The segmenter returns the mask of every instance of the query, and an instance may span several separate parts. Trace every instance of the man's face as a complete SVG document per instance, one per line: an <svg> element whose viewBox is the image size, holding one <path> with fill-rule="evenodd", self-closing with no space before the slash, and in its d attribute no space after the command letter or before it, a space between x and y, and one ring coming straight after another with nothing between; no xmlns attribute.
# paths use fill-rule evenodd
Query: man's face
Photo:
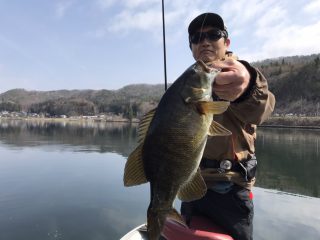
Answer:
<svg viewBox="0 0 320 240"><path fill-rule="evenodd" d="M230 40L223 37L219 39L215 40L211 40L206 37L201 41L196 43L192 43L191 46L192 53L195 60L201 60L205 62L208 62L221 59L225 57L225 54L230 44ZM214 30L216 29L210 26L206 26L201 29L198 30L198 33L207 33Z"/></svg>

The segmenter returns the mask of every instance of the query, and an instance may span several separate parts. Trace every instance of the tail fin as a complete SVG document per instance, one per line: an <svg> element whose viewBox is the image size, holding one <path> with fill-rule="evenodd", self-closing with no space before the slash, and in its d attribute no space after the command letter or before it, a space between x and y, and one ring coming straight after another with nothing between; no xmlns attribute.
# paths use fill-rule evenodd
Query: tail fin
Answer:
<svg viewBox="0 0 320 240"><path fill-rule="evenodd" d="M148 239L151 240L159 240L162 231L167 217L174 220L187 228L187 227L182 217L174 208L167 210L162 209L160 210L154 210L151 208L148 209L147 219L147 223Z"/></svg>
<svg viewBox="0 0 320 240"><path fill-rule="evenodd" d="M170 212L167 214L167 218L166 218L174 220L174 221L179 223L186 228L188 228L188 227L183 217L178 212L176 209L172 208Z"/></svg>
<svg viewBox="0 0 320 240"><path fill-rule="evenodd" d="M164 211L155 211L151 208L148 209L147 218L147 225L148 239L151 240L159 240L161 233L165 221L166 215Z"/></svg>

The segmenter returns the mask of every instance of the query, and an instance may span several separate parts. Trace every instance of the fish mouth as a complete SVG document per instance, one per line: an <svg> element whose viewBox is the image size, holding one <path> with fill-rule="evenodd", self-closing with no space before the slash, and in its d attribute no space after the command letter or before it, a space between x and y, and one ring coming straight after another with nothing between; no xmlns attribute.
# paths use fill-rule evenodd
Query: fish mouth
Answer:
<svg viewBox="0 0 320 240"><path fill-rule="evenodd" d="M211 71L210 67L201 60L197 60L196 65L195 63L194 70L197 71L204 71L208 73L212 72Z"/></svg>

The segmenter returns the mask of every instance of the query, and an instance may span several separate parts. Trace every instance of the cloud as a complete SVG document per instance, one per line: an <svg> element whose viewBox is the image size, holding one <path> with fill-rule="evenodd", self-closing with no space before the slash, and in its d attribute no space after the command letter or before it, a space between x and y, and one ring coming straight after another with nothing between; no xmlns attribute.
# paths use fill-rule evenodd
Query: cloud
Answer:
<svg viewBox="0 0 320 240"><path fill-rule="evenodd" d="M273 28L269 27L264 29L264 41L258 40L257 41L261 42L261 47L254 53L249 53L250 49L242 49L242 56L244 56L249 60L258 60L268 58L272 58L284 56L305 55L316 53L320 53L320 19L316 22L308 25L280 25ZM259 35L262 40L263 34L263 30L259 30ZM267 34L269 33L275 33L273 34Z"/></svg>
<svg viewBox="0 0 320 240"><path fill-rule="evenodd" d="M277 5L278 0L264 0L260 1L256 0L230 0L221 5L221 14L225 21L228 28L235 29L241 29L246 27L255 23L256 20L260 18L262 15L266 14Z"/></svg>
<svg viewBox="0 0 320 240"><path fill-rule="evenodd" d="M236 52L241 57L245 56L251 60L289 55L311 54L319 51L319 25L318 18L315 17L320 10L320 0L291 2L291 0L230 0L219 3L216 1L194 0L177 0L173 1L165 1L165 9L166 39L168 43L173 45L185 40L186 30L188 25L192 19L202 12L217 12L223 17L230 32L231 39L236 45ZM111 36L107 33L120 33L118 36L130 34L140 30L143 34L148 33L159 44L162 40L162 22L161 1L157 0L117 0L98 0L99 3L108 7L113 6L115 7L108 22L95 31L92 32L95 37L100 37Z"/></svg>
<svg viewBox="0 0 320 240"><path fill-rule="evenodd" d="M154 38L158 43L162 38L162 10L161 1L157 0L124 0L122 3L121 11L111 19L108 25L107 31L112 32L123 32L127 33L135 31L139 31L150 32ZM168 42L173 41L178 41L178 36L182 36L183 32L186 32L186 28L192 18L201 13L210 9L210 3L199 0L176 0L174 1L169 1L165 2L165 17L166 31L168 39ZM99 36L106 31L102 30L98 30Z"/></svg>
<svg viewBox="0 0 320 240"><path fill-rule="evenodd" d="M287 15L288 15L287 10L278 5L276 6L275 6L266 13L258 18L257 19L256 23L257 29L256 33L257 35L261 35L261 34L265 35L265 28L269 28L269 27L282 25L286 23L288 18Z"/></svg>
<svg viewBox="0 0 320 240"><path fill-rule="evenodd" d="M97 0L96 2L99 7L103 10L104 10L110 7L116 3L118 1L116 0Z"/></svg>
<svg viewBox="0 0 320 240"><path fill-rule="evenodd" d="M59 19L64 17L68 9L70 9L70 8L74 3L75 2L71 0L69 1L61 1L57 3L55 11L56 11L56 15Z"/></svg>
<svg viewBox="0 0 320 240"><path fill-rule="evenodd" d="M124 7L127 8L132 9L141 7L152 6L155 4L159 5L158 4L162 1L158 0L124 0Z"/></svg>
<svg viewBox="0 0 320 240"><path fill-rule="evenodd" d="M320 19L318 22L305 26L297 25L293 25L289 27L286 27L281 30L281 34L277 36L272 37L262 48L267 52L269 56L275 55L279 56L288 55L294 55L311 54L315 52L320 52L320 48L319 44L320 40Z"/></svg>
<svg viewBox="0 0 320 240"><path fill-rule="evenodd" d="M319 14L320 10L320 0L315 0L308 3L308 4L303 7L303 11L307 13L315 14Z"/></svg>
<svg viewBox="0 0 320 240"><path fill-rule="evenodd" d="M301 55L311 54L320 52L320 22L317 17L311 15L320 11L320 0L313 1L306 4L305 1L293 2L286 0L279 1L277 0L264 0L260 1L256 0L232 0L224 3L221 7L222 14L233 38L240 42L237 52L241 57L251 61L284 56ZM249 6L245 8L242 6Z"/></svg>
<svg viewBox="0 0 320 240"><path fill-rule="evenodd" d="M149 9L145 11L136 12L136 13L132 11L126 10L123 11L115 17L109 28L110 31L116 32L132 30L152 30L153 28L157 28L161 25L162 21L161 16L161 12L157 10L153 9Z"/></svg>

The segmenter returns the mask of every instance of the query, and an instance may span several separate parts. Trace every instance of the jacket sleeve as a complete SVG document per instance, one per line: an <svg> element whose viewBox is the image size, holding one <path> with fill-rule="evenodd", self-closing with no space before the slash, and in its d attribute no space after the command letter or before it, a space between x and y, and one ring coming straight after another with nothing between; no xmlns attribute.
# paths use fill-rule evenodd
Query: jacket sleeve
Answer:
<svg viewBox="0 0 320 240"><path fill-rule="evenodd" d="M268 90L268 86L266 78L262 74L259 70L253 67L248 63L244 61L240 61L247 69L250 73L251 77L249 86L245 93L233 102L230 105L229 110L233 112L237 119L246 124L253 124L258 125L262 123L270 116L274 109L275 103L275 98L273 94Z"/></svg>

